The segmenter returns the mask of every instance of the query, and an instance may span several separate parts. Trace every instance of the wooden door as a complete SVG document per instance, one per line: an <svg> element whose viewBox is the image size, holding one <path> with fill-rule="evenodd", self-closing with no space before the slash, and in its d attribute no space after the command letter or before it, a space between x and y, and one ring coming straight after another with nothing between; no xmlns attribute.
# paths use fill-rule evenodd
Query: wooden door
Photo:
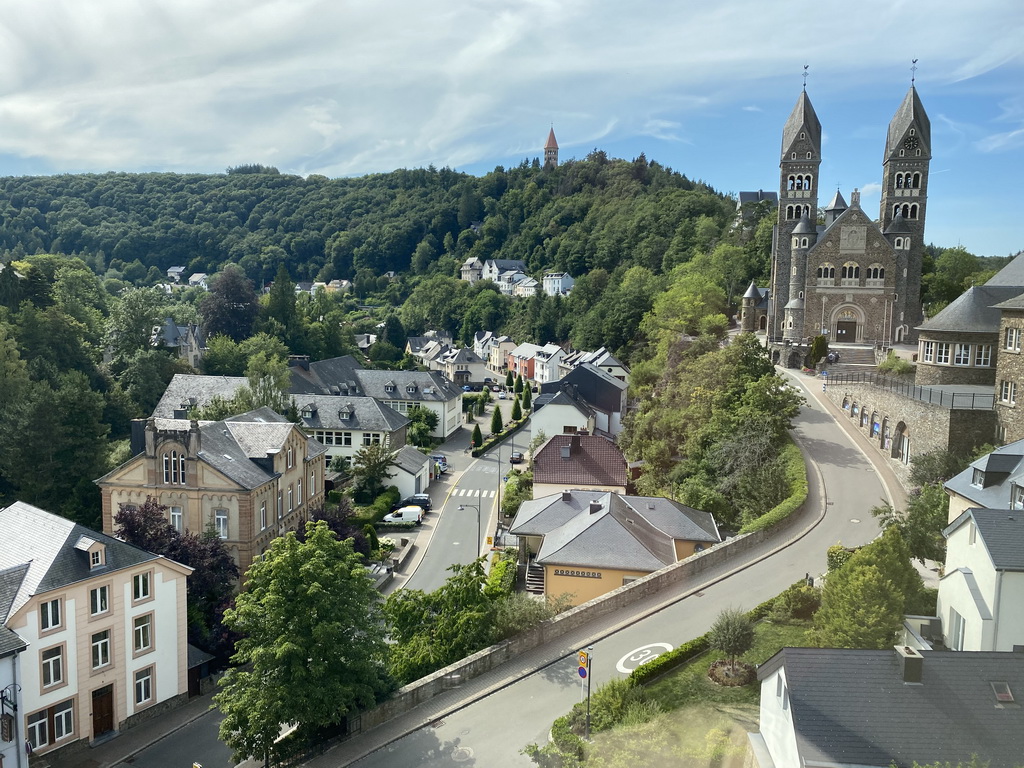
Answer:
<svg viewBox="0 0 1024 768"><path fill-rule="evenodd" d="M851 343L856 341L856 333L857 325L856 321L837 321L836 328L836 336L835 341Z"/></svg>
<svg viewBox="0 0 1024 768"><path fill-rule="evenodd" d="M93 730L93 739L114 729L112 684L96 690L92 692Z"/></svg>

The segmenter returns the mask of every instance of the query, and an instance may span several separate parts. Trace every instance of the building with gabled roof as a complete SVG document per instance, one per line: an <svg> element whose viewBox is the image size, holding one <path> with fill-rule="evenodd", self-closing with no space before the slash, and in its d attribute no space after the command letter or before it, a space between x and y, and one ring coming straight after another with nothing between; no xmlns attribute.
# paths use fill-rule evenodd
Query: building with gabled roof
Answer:
<svg viewBox="0 0 1024 768"><path fill-rule="evenodd" d="M534 452L532 457L533 477L533 496L537 498L569 489L594 490L624 494L632 491L628 463L618 446L610 439L602 435L578 434L554 434ZM532 426L537 434L536 425Z"/></svg>
<svg viewBox="0 0 1024 768"><path fill-rule="evenodd" d="M396 450L406 445L409 418L371 397L312 395L294 395L301 426L305 432L325 447L329 461L337 457L352 458L363 447L380 444Z"/></svg>
<svg viewBox="0 0 1024 768"><path fill-rule="evenodd" d="M578 605L687 557L719 542L721 538L712 516L666 498L629 496L599 491L568 490L523 502L509 531L518 537L520 563L529 565L527 585L551 597L572 594L572 605Z"/></svg>
<svg viewBox="0 0 1024 768"><path fill-rule="evenodd" d="M0 637L0 654L11 647L12 633L28 646L18 656L17 682L20 687L20 705L16 717L17 749L28 743L33 753L54 760L60 752L131 726L163 710L159 705L187 698L186 580L192 569L28 504L17 502L0 511L0 608L4 635Z"/></svg>
<svg viewBox="0 0 1024 768"><path fill-rule="evenodd" d="M919 652L899 646L894 650L861 650L814 648L784 648L757 669L761 688L759 732L750 734L751 747L750 764L755 768L887 768L893 766L969 763L974 754L989 768L1016 768L1021 764L1024 709L1019 705L1024 692L1024 656L1018 653L980 652L949 653Z"/></svg>
<svg viewBox="0 0 1024 768"><path fill-rule="evenodd" d="M546 437L563 434L593 433L596 425L596 412L583 400L574 394L572 387L554 392L543 392L535 396L532 402L531 429L534 436L543 433Z"/></svg>
<svg viewBox="0 0 1024 768"><path fill-rule="evenodd" d="M121 504L142 505L149 496L168 508L168 522L180 532L202 533L211 527L223 541L242 574L275 537L305 524L311 508L322 505L327 453L325 447L269 408L264 407L216 422L151 417L132 423L132 458L96 481L101 491L104 532L113 533L115 516Z"/></svg>
<svg viewBox="0 0 1024 768"><path fill-rule="evenodd" d="M544 151L544 169L552 169L558 166L558 146L552 126L545 144Z"/></svg>
<svg viewBox="0 0 1024 768"><path fill-rule="evenodd" d="M998 448L972 462L966 469L945 482L944 489L950 497L948 519L950 524L969 509L976 507L995 509L1024 509L1024 440L1019 440Z"/></svg>

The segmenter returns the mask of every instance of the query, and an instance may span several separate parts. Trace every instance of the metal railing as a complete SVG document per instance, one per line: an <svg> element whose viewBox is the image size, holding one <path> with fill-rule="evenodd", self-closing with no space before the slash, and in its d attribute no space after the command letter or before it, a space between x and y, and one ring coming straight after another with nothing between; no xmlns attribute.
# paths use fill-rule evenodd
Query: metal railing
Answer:
<svg viewBox="0 0 1024 768"><path fill-rule="evenodd" d="M867 384L887 390L918 401L939 406L952 410L990 410L994 408L995 395L991 393L955 392L940 390L927 386L916 385L910 382L869 372L839 372L834 374L830 373L825 380L825 387L843 384Z"/></svg>

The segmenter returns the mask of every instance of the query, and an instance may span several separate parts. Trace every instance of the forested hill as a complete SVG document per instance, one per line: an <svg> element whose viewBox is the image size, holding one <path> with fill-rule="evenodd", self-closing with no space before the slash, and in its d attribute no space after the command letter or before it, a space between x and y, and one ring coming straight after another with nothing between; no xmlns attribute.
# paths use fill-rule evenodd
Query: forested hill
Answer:
<svg viewBox="0 0 1024 768"><path fill-rule="evenodd" d="M248 166L217 175L137 174L67 175L0 179L0 246L12 257L42 252L80 255L98 274L132 283L150 282L172 265L183 265L191 272L215 273L227 261L238 263L255 282L271 281L282 263L295 280L370 279L389 271L428 274L442 256L525 259L531 271L559 269L577 276L598 267L611 271L623 263L641 265L657 273L685 260L709 238L698 226L700 216L710 217L719 233L735 204L706 186L641 157L632 162L608 159L598 151L586 159L546 171L528 163L476 177L446 169L417 169L346 179L284 175L271 168Z"/></svg>

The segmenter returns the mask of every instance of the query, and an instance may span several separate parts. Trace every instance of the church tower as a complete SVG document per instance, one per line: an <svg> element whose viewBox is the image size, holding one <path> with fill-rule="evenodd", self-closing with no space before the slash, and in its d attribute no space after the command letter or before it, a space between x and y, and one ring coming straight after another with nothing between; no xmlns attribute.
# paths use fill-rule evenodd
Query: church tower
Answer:
<svg viewBox="0 0 1024 768"><path fill-rule="evenodd" d="M909 336L914 337L914 327L922 321L920 302L922 261L924 250L924 233L931 148L930 122L914 86L912 85L889 125L883 161L883 187L881 199L880 222L882 230L894 244L901 261L896 278L896 304L898 315L894 324L907 326ZM901 235L897 246L895 235Z"/></svg>
<svg viewBox="0 0 1024 768"><path fill-rule="evenodd" d="M555 168L558 164L558 146L552 126L544 149L544 168Z"/></svg>
<svg viewBox="0 0 1024 768"><path fill-rule="evenodd" d="M794 264L792 244L794 230L805 216L812 228L817 220L818 171L821 161L821 126L805 89L801 94L783 130L782 148L780 164L780 187L777 225L775 229L772 277L769 336L776 337L782 335L785 323L784 310L794 290L798 293L803 291L803 278L798 289L793 285L794 271L799 271L800 265Z"/></svg>

